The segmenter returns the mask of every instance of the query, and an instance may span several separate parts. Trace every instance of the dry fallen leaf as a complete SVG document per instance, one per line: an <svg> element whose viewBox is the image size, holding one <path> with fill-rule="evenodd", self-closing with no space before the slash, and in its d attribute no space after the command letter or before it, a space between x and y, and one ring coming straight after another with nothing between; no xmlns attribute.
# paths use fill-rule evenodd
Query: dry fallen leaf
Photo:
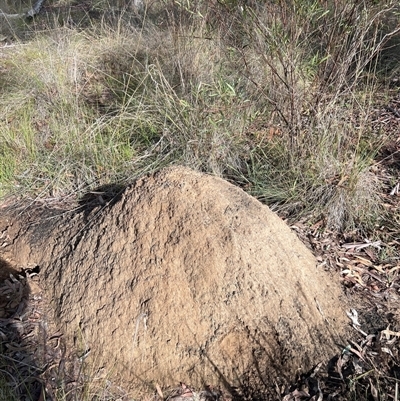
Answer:
<svg viewBox="0 0 400 401"><path fill-rule="evenodd" d="M395 332L388 329L384 329L386 330L381 331L381 334L385 335L387 340L390 340L390 336L396 336L400 337L400 332Z"/></svg>
<svg viewBox="0 0 400 401"><path fill-rule="evenodd" d="M162 398L160 399L164 399L164 396L162 391L161 388L157 382L156 387L156 388L158 395Z"/></svg>
<svg viewBox="0 0 400 401"><path fill-rule="evenodd" d="M371 378L369 378L370 387L371 389L371 393L375 401L378 401L379 399L378 391L372 382Z"/></svg>

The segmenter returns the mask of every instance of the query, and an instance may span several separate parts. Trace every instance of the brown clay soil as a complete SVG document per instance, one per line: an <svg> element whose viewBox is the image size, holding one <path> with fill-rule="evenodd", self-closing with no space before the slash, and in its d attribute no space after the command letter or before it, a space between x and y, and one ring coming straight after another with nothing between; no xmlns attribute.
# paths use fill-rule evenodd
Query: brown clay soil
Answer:
<svg viewBox="0 0 400 401"><path fill-rule="evenodd" d="M44 298L48 301L48 317L53 339L62 333L65 349L78 351L74 362L90 361L93 368L137 396L154 387L165 388L181 381L199 388L207 384L221 387L232 396L240 396L250 387L267 399L275 399L277 388L284 388L299 372L312 369L316 361L328 361L346 345L348 322L345 302L338 279L317 265L315 258L284 222L266 207L240 189L220 179L194 172L186 168L174 167L139 180L108 203L98 194L75 212L63 212L46 206L25 208L21 215L3 208L0 219L3 257L15 265L38 270ZM72 361L71 370L79 370Z"/></svg>

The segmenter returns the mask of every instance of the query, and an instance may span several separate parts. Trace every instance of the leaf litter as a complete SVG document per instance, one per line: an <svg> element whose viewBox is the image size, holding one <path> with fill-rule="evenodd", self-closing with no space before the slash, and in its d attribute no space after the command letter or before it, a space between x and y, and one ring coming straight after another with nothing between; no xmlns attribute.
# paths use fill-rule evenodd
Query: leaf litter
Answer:
<svg viewBox="0 0 400 401"><path fill-rule="evenodd" d="M398 385L400 378L400 312L400 265L397 250L390 256L385 256L385 248L394 247L389 234L387 243L357 237L354 233L340 234L327 230L321 231L319 225L309 226L305 220L292 226L302 240L312 251L316 257L320 268L338 272L346 295L353 308L347 311L349 322L353 329L353 334L340 354L330 361L315 375L312 371L300 377L297 382L282 399L286 401L311 400L382 400L399 400ZM317 381L310 387L313 376Z"/></svg>

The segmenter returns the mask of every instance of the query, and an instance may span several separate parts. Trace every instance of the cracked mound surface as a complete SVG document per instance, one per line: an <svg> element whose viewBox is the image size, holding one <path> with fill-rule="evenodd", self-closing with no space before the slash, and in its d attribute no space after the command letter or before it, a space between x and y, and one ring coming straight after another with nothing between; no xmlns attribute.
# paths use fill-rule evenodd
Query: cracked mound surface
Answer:
<svg viewBox="0 0 400 401"><path fill-rule="evenodd" d="M240 386L247 381L273 383L271 378L292 378L299 369L304 370L336 353L347 322L339 301L341 294L339 283L322 270L317 268L315 259L285 223L265 206L238 188L221 179L201 174L182 167L173 167L141 180L125 190L120 199L106 207L76 214L72 219L54 218L51 223L38 223L25 235L20 234L14 245L23 239L32 245L23 248L29 261L40 264L48 293L54 302L55 317L70 344L83 343L90 347L93 364L104 365L126 385L137 389L144 384L171 385L181 381L195 385L220 383L229 388Z"/></svg>

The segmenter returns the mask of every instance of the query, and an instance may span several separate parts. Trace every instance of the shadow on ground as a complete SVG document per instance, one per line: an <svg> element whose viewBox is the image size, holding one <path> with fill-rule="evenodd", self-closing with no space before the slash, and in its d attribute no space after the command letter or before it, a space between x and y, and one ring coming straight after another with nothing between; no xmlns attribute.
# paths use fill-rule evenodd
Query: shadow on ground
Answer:
<svg viewBox="0 0 400 401"><path fill-rule="evenodd" d="M37 363L36 356L37 345L36 340L37 334L41 329L41 314L38 308L38 299L36 291L31 291L29 281L35 285L33 280L38 271L37 268L21 270L16 270L5 260L0 257L0 334L1 338L0 355L0 388L2 399L10 401L17 400L39 400L42 388L39 378L43 368Z"/></svg>

